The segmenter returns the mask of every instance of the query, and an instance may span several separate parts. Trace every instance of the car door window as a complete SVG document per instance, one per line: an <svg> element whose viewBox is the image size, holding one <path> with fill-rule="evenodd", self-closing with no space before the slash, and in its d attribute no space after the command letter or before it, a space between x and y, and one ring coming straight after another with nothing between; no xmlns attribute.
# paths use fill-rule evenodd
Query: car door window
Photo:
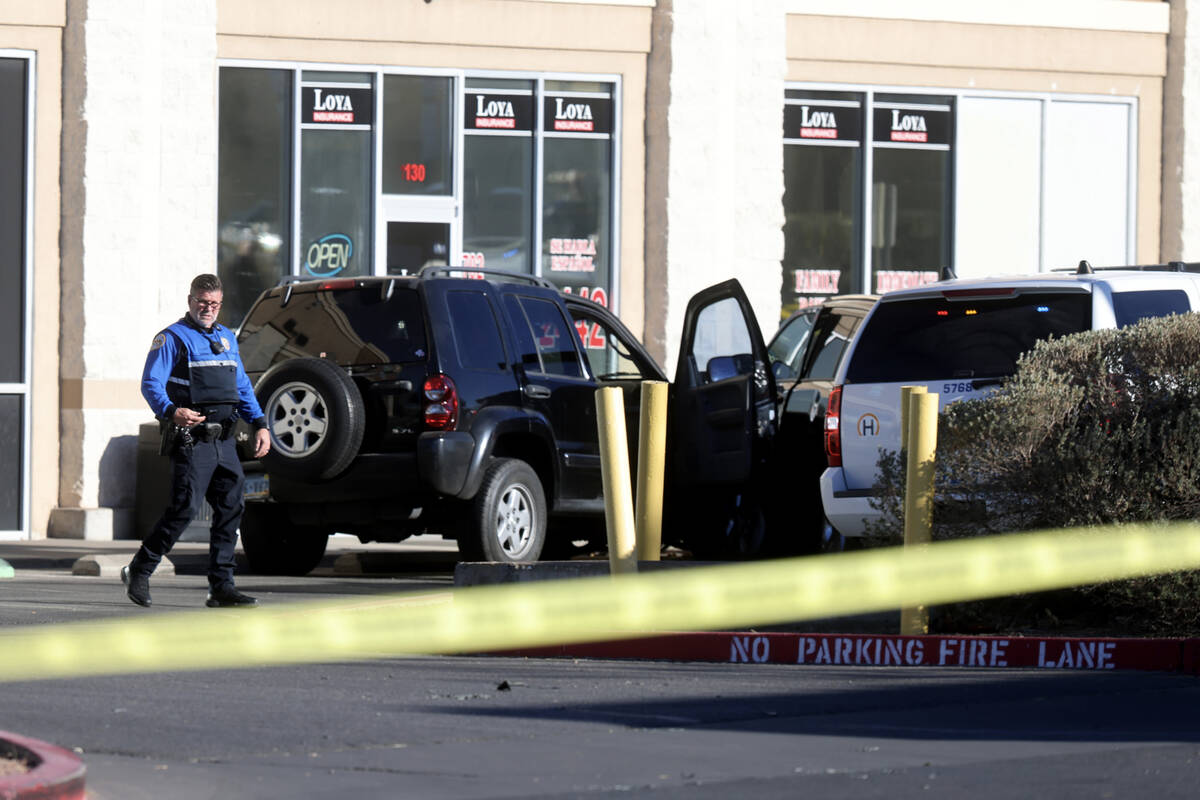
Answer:
<svg viewBox="0 0 1200 800"><path fill-rule="evenodd" d="M522 351L522 360L527 370L568 377L583 378L583 370L578 350L575 345L575 332L555 303L537 298L510 295L505 299L518 331L518 343Z"/></svg>
<svg viewBox="0 0 1200 800"><path fill-rule="evenodd" d="M753 372L755 368L751 335L741 308L735 298L726 297L708 305L698 312L694 338L691 344L690 354L702 382L709 383Z"/></svg>
<svg viewBox="0 0 1200 800"><path fill-rule="evenodd" d="M790 376L796 376L800 374L807 346L817 313L815 310L793 316L779 330L768 347L768 353L772 364L783 363L790 371Z"/></svg>
<svg viewBox="0 0 1200 800"><path fill-rule="evenodd" d="M835 374L850 337L857 322L857 318L846 315L830 314L820 315L813 327L812 340L807 366L802 376L803 380L832 380Z"/></svg>
<svg viewBox="0 0 1200 800"><path fill-rule="evenodd" d="M635 348L617 331L597 316L580 307L568 306L575 323L575 327L585 354L587 365L596 381L605 381L629 379L653 379L657 376L635 356Z"/></svg>

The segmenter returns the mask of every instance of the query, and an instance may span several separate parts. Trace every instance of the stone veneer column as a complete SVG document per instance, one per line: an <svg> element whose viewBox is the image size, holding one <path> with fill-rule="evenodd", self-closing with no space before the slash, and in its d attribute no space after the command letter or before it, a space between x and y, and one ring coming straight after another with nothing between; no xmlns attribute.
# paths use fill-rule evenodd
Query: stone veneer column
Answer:
<svg viewBox="0 0 1200 800"><path fill-rule="evenodd" d="M200 272L215 272L216 212L216 0L68 0L64 55L64 105L62 171L62 299L60 327L61 437L59 507L51 513L50 536L105 539L132 537L138 425L153 419L139 392L140 373L153 334L184 313L189 280Z"/></svg>
<svg viewBox="0 0 1200 800"><path fill-rule="evenodd" d="M659 0L654 13L647 99L646 341L654 353L673 374L687 299L701 288L734 276L741 281L755 309L764 336L769 337L778 325L783 247L783 170L782 117L786 71L785 10L782 0L755 0L751 3L732 3L727 0Z"/></svg>
<svg viewBox="0 0 1200 800"><path fill-rule="evenodd" d="M1200 261L1200 0L1170 0L1170 32L1167 39L1167 72L1163 93L1163 151L1161 257L1162 261L1175 260Z"/></svg>

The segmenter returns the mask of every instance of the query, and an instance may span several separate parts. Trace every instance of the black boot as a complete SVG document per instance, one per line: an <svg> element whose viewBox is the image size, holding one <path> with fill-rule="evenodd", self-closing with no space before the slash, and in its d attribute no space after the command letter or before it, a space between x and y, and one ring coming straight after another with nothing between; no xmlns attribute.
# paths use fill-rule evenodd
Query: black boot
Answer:
<svg viewBox="0 0 1200 800"><path fill-rule="evenodd" d="M257 605L257 599L239 592L233 583L224 583L210 588L206 602L206 607L248 607Z"/></svg>
<svg viewBox="0 0 1200 800"><path fill-rule="evenodd" d="M121 570L122 581L126 588L127 595L132 602L144 607L150 607L152 603L149 591L149 576L143 573L131 570L129 566L124 566Z"/></svg>

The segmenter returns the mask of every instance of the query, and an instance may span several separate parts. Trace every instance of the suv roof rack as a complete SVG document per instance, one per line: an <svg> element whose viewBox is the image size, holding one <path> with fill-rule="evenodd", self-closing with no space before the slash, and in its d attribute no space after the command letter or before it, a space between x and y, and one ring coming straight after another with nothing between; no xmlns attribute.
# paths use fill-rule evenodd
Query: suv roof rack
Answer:
<svg viewBox="0 0 1200 800"><path fill-rule="evenodd" d="M1053 268L1051 272L1072 272L1076 274L1090 274L1101 271L1147 271L1170 272L1200 272L1200 262L1171 261L1165 264L1154 264L1094 267L1086 260L1081 260L1077 268Z"/></svg>
<svg viewBox="0 0 1200 800"><path fill-rule="evenodd" d="M523 273L518 273L493 269L481 269L469 267L427 266L420 269L416 274L421 278L438 277L463 277L452 273L468 273L472 275L478 274L505 280L524 282L537 286L557 290L556 286L549 281L541 277Z"/></svg>

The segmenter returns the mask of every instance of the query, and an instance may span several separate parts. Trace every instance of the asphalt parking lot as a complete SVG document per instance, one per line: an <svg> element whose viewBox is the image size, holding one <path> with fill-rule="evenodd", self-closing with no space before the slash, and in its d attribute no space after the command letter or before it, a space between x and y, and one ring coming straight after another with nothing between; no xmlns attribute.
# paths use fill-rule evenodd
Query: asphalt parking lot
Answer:
<svg viewBox="0 0 1200 800"><path fill-rule="evenodd" d="M1 727L58 744L78 754L87 768L89 797L106 798L415 797L461 798L570 797L927 797L931 791L981 797L1191 797L1200 774L1200 742L1191 721L1200 705L1200 684L1189 674L882 667L453 656L71 679L10 684L0 696ZM95 619L153 617L204 606L203 545L183 544L176 554L178 574L153 580L154 608L140 609L126 599L118 578L70 574L71 559L86 543L0 544L0 557L15 563L15 577L0 581L0 628ZM383 547L334 542L326 563L304 579L241 574L239 584L267 604L399 592L450 592L455 550L442 541ZM132 553L132 543L108 543L102 549L110 555ZM342 571L351 560L375 566L358 574Z"/></svg>

